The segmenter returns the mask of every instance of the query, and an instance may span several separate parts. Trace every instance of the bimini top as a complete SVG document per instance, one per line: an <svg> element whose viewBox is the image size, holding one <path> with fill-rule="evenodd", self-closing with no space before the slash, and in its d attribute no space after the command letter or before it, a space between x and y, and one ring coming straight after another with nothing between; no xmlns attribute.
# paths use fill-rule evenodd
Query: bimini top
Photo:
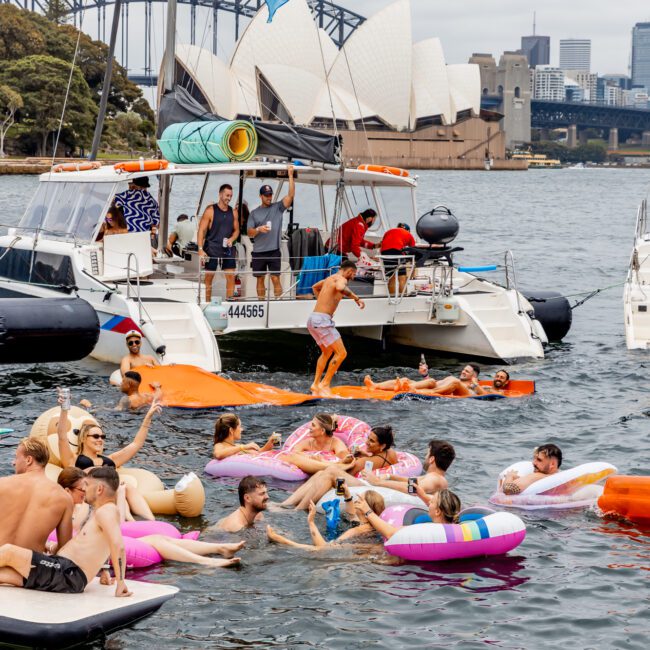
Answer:
<svg viewBox="0 0 650 650"><path fill-rule="evenodd" d="M247 177L255 177L258 172L286 172L289 163L274 163L257 161L241 163L175 164L170 163L166 169L149 171L123 172L116 170L113 165L104 165L97 169L56 173L48 172L40 175L40 181L47 182L115 183L145 176L187 175L206 174L238 174L242 170ZM391 187L416 187L417 177L399 176L378 171L369 171L352 168L346 168L343 173L343 179L346 184L359 186L368 185ZM326 168L297 163L295 165L298 183L334 185L341 179L341 171L335 168Z"/></svg>

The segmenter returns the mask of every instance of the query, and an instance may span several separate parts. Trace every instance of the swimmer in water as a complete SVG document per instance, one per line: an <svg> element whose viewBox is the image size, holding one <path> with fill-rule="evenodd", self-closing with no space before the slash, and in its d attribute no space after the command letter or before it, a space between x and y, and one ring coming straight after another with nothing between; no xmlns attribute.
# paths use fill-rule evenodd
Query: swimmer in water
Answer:
<svg viewBox="0 0 650 650"><path fill-rule="evenodd" d="M162 391L160 383L155 383L150 385L154 392L149 393L141 393L140 388L142 380L140 373L130 370L123 374L120 389L124 395L120 400L116 408L117 411L136 410L150 405L155 400L161 404L162 398Z"/></svg>
<svg viewBox="0 0 650 650"><path fill-rule="evenodd" d="M498 489L507 495L515 495L520 493L531 485L540 480L558 472L562 462L562 453L559 447L553 444L546 444L535 448L533 452L533 459L534 473L519 478L517 471L512 471L503 476L499 483Z"/></svg>
<svg viewBox="0 0 650 650"><path fill-rule="evenodd" d="M376 531L363 513L358 513L354 506L352 496L345 481L343 485L344 495L343 504L349 520L357 524L340 535L337 539L327 542L323 537L315 522L316 507L313 501L309 503L308 521L312 544L299 543L279 533L270 526L266 526L268 539L272 542L306 550L319 550L340 546L344 543L351 542L356 545L361 543L365 546L376 537ZM364 493L365 501L370 509L377 515L381 515L385 508L384 498L375 490L369 490ZM378 540L374 539L375 545L375 546Z"/></svg>
<svg viewBox="0 0 650 650"><path fill-rule="evenodd" d="M213 528L222 531L235 533L245 528L249 528L254 527L255 523L264 519L263 512L268 508L269 497L266 484L262 479L252 476L245 476L240 482L238 488L239 501L240 505L238 509L228 516L221 519Z"/></svg>
<svg viewBox="0 0 650 650"><path fill-rule="evenodd" d="M432 496L427 495L416 483L416 491L427 507L432 522L441 524L458 523L458 518L461 508L461 502L456 494L447 489L438 492ZM393 526L379 517L362 496L355 503L355 507L359 516L365 516L374 529L387 540L404 526Z"/></svg>
<svg viewBox="0 0 650 650"><path fill-rule="evenodd" d="M139 366L149 366L151 367L160 365L159 361L151 355L141 354L142 335L136 330L130 330L125 336L126 343L128 350L128 354L123 357L120 363L120 371L123 376L130 370Z"/></svg>
<svg viewBox="0 0 650 650"><path fill-rule="evenodd" d="M492 393L501 394L508 389L510 378L509 373L505 370L499 370L494 374L493 382L491 387L483 386L483 390L487 393Z"/></svg>

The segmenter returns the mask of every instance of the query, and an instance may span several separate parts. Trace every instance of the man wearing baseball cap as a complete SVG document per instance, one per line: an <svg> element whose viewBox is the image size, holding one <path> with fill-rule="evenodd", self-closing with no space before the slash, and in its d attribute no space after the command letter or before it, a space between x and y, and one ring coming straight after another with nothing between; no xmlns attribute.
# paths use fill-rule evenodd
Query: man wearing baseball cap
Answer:
<svg viewBox="0 0 650 650"><path fill-rule="evenodd" d="M129 353L122 358L120 365L120 371L123 378L128 371L136 367L145 365L152 366L156 366L160 365L159 361L152 355L140 354L142 337L140 332L136 330L130 330L125 334L126 343Z"/></svg>
<svg viewBox="0 0 650 650"><path fill-rule="evenodd" d="M260 206L251 211L248 221L247 235L253 240L252 267L253 274L257 279L257 295L261 298L265 298L265 280L267 273L270 273L275 296L279 297L282 293L282 288L280 280L281 258L280 246L281 242L283 214L292 204L295 194L294 167L289 164L288 171L289 187L288 194L281 200L273 202L273 188L269 185L262 185L260 189Z"/></svg>

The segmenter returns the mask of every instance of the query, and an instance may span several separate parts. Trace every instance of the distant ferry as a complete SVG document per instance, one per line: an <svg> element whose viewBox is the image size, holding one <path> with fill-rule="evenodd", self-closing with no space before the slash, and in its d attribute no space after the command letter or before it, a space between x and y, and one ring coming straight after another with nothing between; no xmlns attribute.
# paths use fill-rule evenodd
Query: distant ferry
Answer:
<svg viewBox="0 0 650 650"><path fill-rule="evenodd" d="M529 152L514 152L511 157L514 160L527 160L529 168L548 168L553 169L562 167L561 161L557 159L550 159L544 154L533 154Z"/></svg>

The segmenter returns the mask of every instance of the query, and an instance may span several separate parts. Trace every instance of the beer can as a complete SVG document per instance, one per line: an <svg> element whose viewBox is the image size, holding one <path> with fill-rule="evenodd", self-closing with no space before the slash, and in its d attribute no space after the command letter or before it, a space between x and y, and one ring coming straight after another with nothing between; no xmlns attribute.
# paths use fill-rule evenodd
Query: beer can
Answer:
<svg viewBox="0 0 650 650"><path fill-rule="evenodd" d="M364 468L367 473L372 473L373 469L374 466L372 461L369 460L365 462Z"/></svg>
<svg viewBox="0 0 650 650"><path fill-rule="evenodd" d="M335 493L337 496L341 496L345 494L343 487L345 482L345 478L337 478L336 481L336 489Z"/></svg>
<svg viewBox="0 0 650 650"><path fill-rule="evenodd" d="M71 395L70 388L66 387L67 388L59 388L60 394L63 398L63 402L61 405L61 410L70 410L71 406Z"/></svg>

